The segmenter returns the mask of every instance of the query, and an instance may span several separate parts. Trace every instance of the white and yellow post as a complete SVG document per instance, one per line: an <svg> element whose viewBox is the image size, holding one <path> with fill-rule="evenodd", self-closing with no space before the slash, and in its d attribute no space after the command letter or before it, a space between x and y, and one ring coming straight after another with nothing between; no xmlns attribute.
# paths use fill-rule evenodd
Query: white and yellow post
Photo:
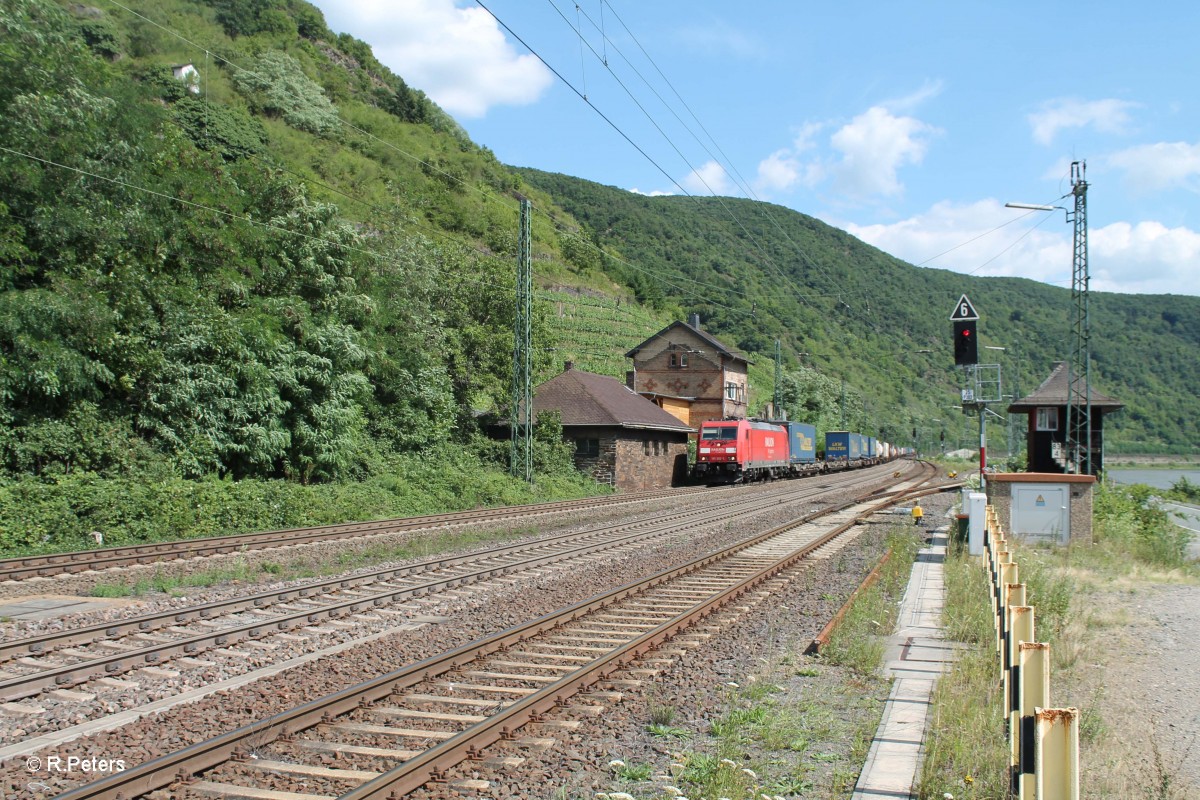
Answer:
<svg viewBox="0 0 1200 800"><path fill-rule="evenodd" d="M1035 738L1035 800L1079 800L1079 752L1078 741L1079 713L1075 707L1062 708L1036 708L1034 716Z"/></svg>
<svg viewBox="0 0 1200 800"><path fill-rule="evenodd" d="M1021 800L1035 800L1037 793L1035 770L1035 709L1049 706L1050 644L1028 641L1018 644L1018 659L1015 675L1017 708L1013 715L1015 720L1010 729L1012 737L1014 773L1013 778L1013 792Z"/></svg>

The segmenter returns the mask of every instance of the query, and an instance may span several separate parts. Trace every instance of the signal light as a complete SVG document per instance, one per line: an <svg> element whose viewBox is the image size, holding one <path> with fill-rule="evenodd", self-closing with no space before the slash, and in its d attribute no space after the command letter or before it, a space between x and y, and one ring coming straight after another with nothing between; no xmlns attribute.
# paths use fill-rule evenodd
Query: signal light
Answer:
<svg viewBox="0 0 1200 800"><path fill-rule="evenodd" d="M978 363L976 334L976 325L975 320L969 321L954 321L954 342L955 362L956 366L973 365Z"/></svg>

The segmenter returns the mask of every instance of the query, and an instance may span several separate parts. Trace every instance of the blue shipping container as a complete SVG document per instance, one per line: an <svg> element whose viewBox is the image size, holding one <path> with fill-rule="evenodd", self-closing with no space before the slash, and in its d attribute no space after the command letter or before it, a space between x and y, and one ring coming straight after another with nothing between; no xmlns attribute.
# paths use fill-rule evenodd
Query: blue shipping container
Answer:
<svg viewBox="0 0 1200 800"><path fill-rule="evenodd" d="M868 448L867 457L874 459L879 456L879 452L877 439L873 437L868 437Z"/></svg>
<svg viewBox="0 0 1200 800"><path fill-rule="evenodd" d="M828 431L825 436L825 461L846 460L850 457L852 434L845 431Z"/></svg>
<svg viewBox="0 0 1200 800"><path fill-rule="evenodd" d="M791 464L811 464L816 462L816 451L815 442L816 430L813 425L790 421L780 422L787 429L789 442L789 460Z"/></svg>

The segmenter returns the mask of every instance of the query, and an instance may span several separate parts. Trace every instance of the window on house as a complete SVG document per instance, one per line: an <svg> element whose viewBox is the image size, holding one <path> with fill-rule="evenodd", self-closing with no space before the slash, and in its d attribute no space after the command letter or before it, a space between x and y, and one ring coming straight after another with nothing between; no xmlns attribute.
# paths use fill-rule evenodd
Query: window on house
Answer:
<svg viewBox="0 0 1200 800"><path fill-rule="evenodd" d="M670 356L669 366L672 368L686 368L688 364L687 355L686 353L672 353Z"/></svg>
<svg viewBox="0 0 1200 800"><path fill-rule="evenodd" d="M643 449L644 455L649 456L650 454L650 442L648 439L643 441Z"/></svg>
<svg viewBox="0 0 1200 800"><path fill-rule="evenodd" d="M1036 417L1036 429L1039 431L1058 431L1058 407L1043 407L1037 408Z"/></svg>
<svg viewBox="0 0 1200 800"><path fill-rule="evenodd" d="M599 455L599 439L591 438L593 439L576 439L576 456L585 457L595 457Z"/></svg>
<svg viewBox="0 0 1200 800"><path fill-rule="evenodd" d="M740 401L742 398L742 388L739 384L732 382L728 382L725 387L726 399L733 401Z"/></svg>
<svg viewBox="0 0 1200 800"><path fill-rule="evenodd" d="M653 447L654 455L656 456L660 455L660 442L656 440L653 443Z"/></svg>

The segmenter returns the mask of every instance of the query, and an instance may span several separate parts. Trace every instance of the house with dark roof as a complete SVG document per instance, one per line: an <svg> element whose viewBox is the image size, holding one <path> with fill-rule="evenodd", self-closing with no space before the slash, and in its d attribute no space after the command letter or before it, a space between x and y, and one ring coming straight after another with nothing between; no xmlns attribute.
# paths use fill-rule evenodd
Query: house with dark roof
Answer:
<svg viewBox="0 0 1200 800"><path fill-rule="evenodd" d="M663 488L684 482L687 474L687 445L692 429L655 404L635 393L617 379L574 369L568 361L564 372L536 387L533 403L534 416L549 411L560 413L564 436L575 445L574 460L577 468L599 481L629 491Z"/></svg>
<svg viewBox="0 0 1200 800"><path fill-rule="evenodd" d="M626 381L635 391L671 413L692 428L697 430L703 421L747 417L748 367L750 363L746 356L728 347L700 327L699 315L691 314L688 323L674 322L626 353L633 361L633 368Z"/></svg>
<svg viewBox="0 0 1200 800"><path fill-rule="evenodd" d="M1049 377L1033 392L1009 405L1008 414L1028 414L1028 471L1040 473L1068 473L1069 456L1066 452L1068 392L1068 370L1065 362L1057 362ZM1085 445L1080 457L1081 463L1086 464L1090 453L1091 475L1097 475L1103 467L1103 419L1106 414L1120 410L1125 405L1089 387L1088 398L1091 411L1091 441ZM1087 415L1087 407L1077 405L1072 412Z"/></svg>

